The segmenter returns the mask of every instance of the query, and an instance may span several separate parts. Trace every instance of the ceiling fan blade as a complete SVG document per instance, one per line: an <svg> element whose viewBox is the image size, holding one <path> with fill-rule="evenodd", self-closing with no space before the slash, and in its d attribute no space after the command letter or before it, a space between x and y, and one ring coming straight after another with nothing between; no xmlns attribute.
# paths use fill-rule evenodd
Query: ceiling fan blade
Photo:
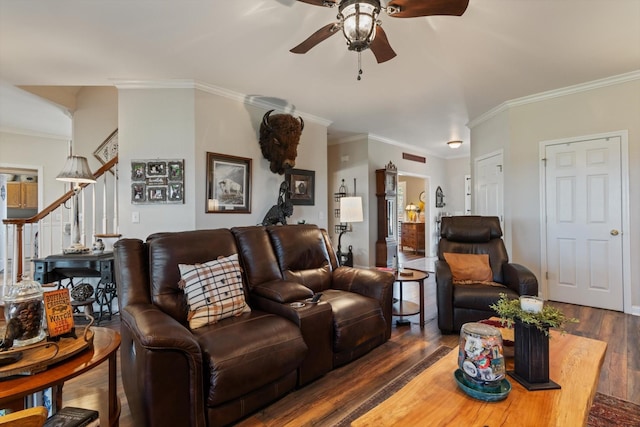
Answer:
<svg viewBox="0 0 640 427"><path fill-rule="evenodd" d="M308 4L319 6L330 7L332 7L337 5L336 1L330 0L297 0Z"/></svg>
<svg viewBox="0 0 640 427"><path fill-rule="evenodd" d="M340 28L339 23L332 23L323 27L314 33L304 41L290 50L290 52L294 53L303 54L308 52L312 48L329 37L339 32Z"/></svg>
<svg viewBox="0 0 640 427"><path fill-rule="evenodd" d="M374 39L371 43L369 47L375 56L378 63L382 63L394 58L396 54L394 50L391 47L385 32L379 24L376 29L376 34Z"/></svg>
<svg viewBox="0 0 640 427"><path fill-rule="evenodd" d="M403 18L418 17L436 15L446 15L461 16L466 10L470 0L391 0L387 6L387 13L393 17Z"/></svg>

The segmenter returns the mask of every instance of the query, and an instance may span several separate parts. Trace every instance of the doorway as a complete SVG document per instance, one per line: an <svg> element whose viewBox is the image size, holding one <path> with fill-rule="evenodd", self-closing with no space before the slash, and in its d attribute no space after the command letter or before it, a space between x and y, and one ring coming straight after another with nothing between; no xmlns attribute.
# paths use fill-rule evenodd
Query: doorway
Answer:
<svg viewBox="0 0 640 427"><path fill-rule="evenodd" d="M427 199L429 191L429 177L405 174L398 172L398 227L400 239L400 243L398 247L398 252L405 252L412 255L412 258L429 256L431 244L430 238L429 209L429 204Z"/></svg>
<svg viewBox="0 0 640 427"><path fill-rule="evenodd" d="M547 298L551 300L619 311L630 311L630 288L628 266L629 248L625 231L629 225L625 207L628 199L628 173L626 131L607 134L541 142L541 197L542 215L541 228L543 280Z"/></svg>

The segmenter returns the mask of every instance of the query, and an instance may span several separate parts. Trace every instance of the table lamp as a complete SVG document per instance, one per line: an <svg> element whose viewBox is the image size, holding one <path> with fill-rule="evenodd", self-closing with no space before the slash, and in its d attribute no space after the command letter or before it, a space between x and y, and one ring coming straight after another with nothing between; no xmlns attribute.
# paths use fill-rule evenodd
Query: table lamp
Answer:
<svg viewBox="0 0 640 427"><path fill-rule="evenodd" d="M340 222L346 224L356 222L363 222L362 197L351 196L353 197L342 197L340 200ZM337 254L340 265L353 267L353 257L352 248L350 245L348 253L343 254L341 250L341 241L343 234L349 231L348 225L344 225L340 233L339 237Z"/></svg>

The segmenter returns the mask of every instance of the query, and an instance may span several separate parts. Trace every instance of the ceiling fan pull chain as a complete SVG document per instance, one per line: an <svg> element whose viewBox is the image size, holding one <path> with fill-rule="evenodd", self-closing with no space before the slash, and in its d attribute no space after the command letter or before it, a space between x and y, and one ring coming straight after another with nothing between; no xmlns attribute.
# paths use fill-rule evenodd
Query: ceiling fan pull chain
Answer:
<svg viewBox="0 0 640 427"><path fill-rule="evenodd" d="M361 66L361 53L362 52L358 51L358 73L357 80L359 81L361 80L361 76L363 73Z"/></svg>

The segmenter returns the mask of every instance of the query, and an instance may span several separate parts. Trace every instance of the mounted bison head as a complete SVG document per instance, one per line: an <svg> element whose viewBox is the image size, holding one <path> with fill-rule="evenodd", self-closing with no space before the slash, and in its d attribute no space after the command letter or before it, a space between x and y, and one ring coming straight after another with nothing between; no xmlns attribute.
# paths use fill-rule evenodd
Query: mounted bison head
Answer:
<svg viewBox="0 0 640 427"><path fill-rule="evenodd" d="M290 115L286 114L277 114L271 117L270 114L275 110L270 110L264 115L260 129L260 136L259 141L262 153L265 159L270 160L270 169L273 173L284 174L285 170L295 166L295 160L297 156L297 148L302 131L304 127L304 123L302 118L297 119Z"/></svg>

